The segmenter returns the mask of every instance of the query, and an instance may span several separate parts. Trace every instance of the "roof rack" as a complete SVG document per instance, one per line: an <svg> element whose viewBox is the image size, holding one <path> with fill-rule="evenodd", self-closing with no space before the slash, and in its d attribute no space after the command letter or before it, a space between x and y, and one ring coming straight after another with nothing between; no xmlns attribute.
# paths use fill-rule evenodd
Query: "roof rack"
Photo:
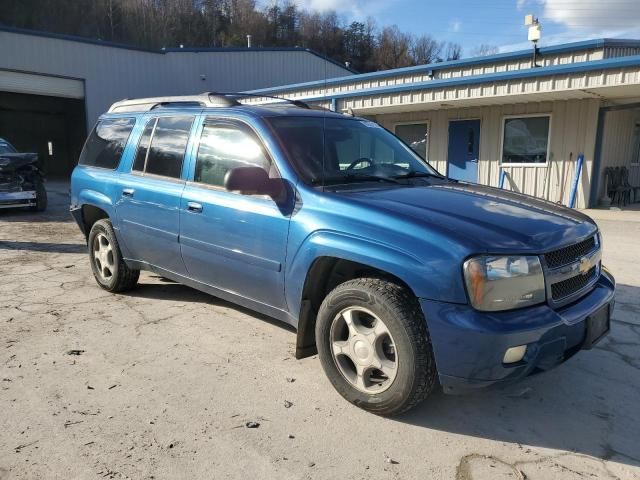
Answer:
<svg viewBox="0 0 640 480"><path fill-rule="evenodd" d="M235 98L243 99L244 98L264 98L276 100L290 104L302 108L309 109L313 108L308 104L299 100L295 100L282 97L267 95L260 94L238 93L234 93L230 94L225 95L231 95Z"/></svg>
<svg viewBox="0 0 640 480"><path fill-rule="evenodd" d="M239 101L245 98L262 98L271 99L305 109L320 109L325 110L324 108L312 106L300 100L294 100L282 97L258 94L234 93L206 92L198 95L174 96L144 98L134 99L125 99L114 103L109 109L109 113L143 112L163 108L196 107L204 108L207 107L230 107L244 105Z"/></svg>
<svg viewBox="0 0 640 480"><path fill-rule="evenodd" d="M199 95L157 97L133 99L127 99L116 102L109 108L109 113L137 112L142 111L148 111L160 108L183 107L228 107L241 105L238 101L226 94L221 94L214 92L206 92Z"/></svg>

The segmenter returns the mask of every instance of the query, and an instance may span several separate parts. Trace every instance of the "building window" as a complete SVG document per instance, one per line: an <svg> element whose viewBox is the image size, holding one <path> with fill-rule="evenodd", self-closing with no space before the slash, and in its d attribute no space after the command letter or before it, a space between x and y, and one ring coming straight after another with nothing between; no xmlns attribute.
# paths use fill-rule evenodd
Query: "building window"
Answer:
<svg viewBox="0 0 640 480"><path fill-rule="evenodd" d="M549 148L550 116L535 116L512 118L505 118L504 123L503 139L502 160L502 164L543 164L547 162Z"/></svg>
<svg viewBox="0 0 640 480"><path fill-rule="evenodd" d="M428 148L428 124L423 122L424 123L402 124L395 125L395 134L406 143L423 159L427 160Z"/></svg>

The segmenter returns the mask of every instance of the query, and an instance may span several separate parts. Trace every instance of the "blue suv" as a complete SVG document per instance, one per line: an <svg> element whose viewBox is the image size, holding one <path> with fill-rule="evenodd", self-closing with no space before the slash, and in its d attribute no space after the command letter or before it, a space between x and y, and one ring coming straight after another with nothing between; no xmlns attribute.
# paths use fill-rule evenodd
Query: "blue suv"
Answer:
<svg viewBox="0 0 640 480"><path fill-rule="evenodd" d="M71 180L71 212L87 239L90 264L97 283L110 292L122 292L135 287L141 270L147 270L283 321L297 328L297 358L317 354L330 381L342 396L359 407L385 416L404 412L428 396L439 383L447 394L512 381L557 365L582 349L588 349L608 332L615 288L614 279L601 264L601 235L593 221L581 213L528 196L446 178L438 173L398 138L374 122L278 99L267 105L248 105L242 95L207 94L120 101L101 117L87 141Z"/></svg>

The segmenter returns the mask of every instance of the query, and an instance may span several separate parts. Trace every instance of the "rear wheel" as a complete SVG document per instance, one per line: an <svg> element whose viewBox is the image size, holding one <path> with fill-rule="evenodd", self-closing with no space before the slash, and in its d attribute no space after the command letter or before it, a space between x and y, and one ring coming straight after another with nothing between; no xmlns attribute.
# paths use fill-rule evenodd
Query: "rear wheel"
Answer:
<svg viewBox="0 0 640 480"><path fill-rule="evenodd" d="M123 260L110 220L106 219L102 219L95 222L91 229L88 240L88 247L91 267L95 278L100 287L111 292L121 292L132 289L136 284L138 280L140 271L138 270L129 268Z"/></svg>
<svg viewBox="0 0 640 480"><path fill-rule="evenodd" d="M437 373L424 317L416 298L406 289L394 283L375 278L360 278L341 284L326 297L319 311L316 326L316 340L320 359L324 370L334 387L345 399L364 409L380 415L394 415L409 410L427 397L436 385Z"/></svg>

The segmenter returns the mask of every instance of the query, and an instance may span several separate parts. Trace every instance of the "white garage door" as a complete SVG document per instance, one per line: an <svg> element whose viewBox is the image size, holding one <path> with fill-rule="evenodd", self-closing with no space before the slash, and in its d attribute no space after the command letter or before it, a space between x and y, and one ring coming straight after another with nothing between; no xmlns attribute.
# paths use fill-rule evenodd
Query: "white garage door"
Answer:
<svg viewBox="0 0 640 480"><path fill-rule="evenodd" d="M84 98L84 82L80 80L71 79L42 75L0 70L0 91L18 93L50 96L79 99Z"/></svg>

